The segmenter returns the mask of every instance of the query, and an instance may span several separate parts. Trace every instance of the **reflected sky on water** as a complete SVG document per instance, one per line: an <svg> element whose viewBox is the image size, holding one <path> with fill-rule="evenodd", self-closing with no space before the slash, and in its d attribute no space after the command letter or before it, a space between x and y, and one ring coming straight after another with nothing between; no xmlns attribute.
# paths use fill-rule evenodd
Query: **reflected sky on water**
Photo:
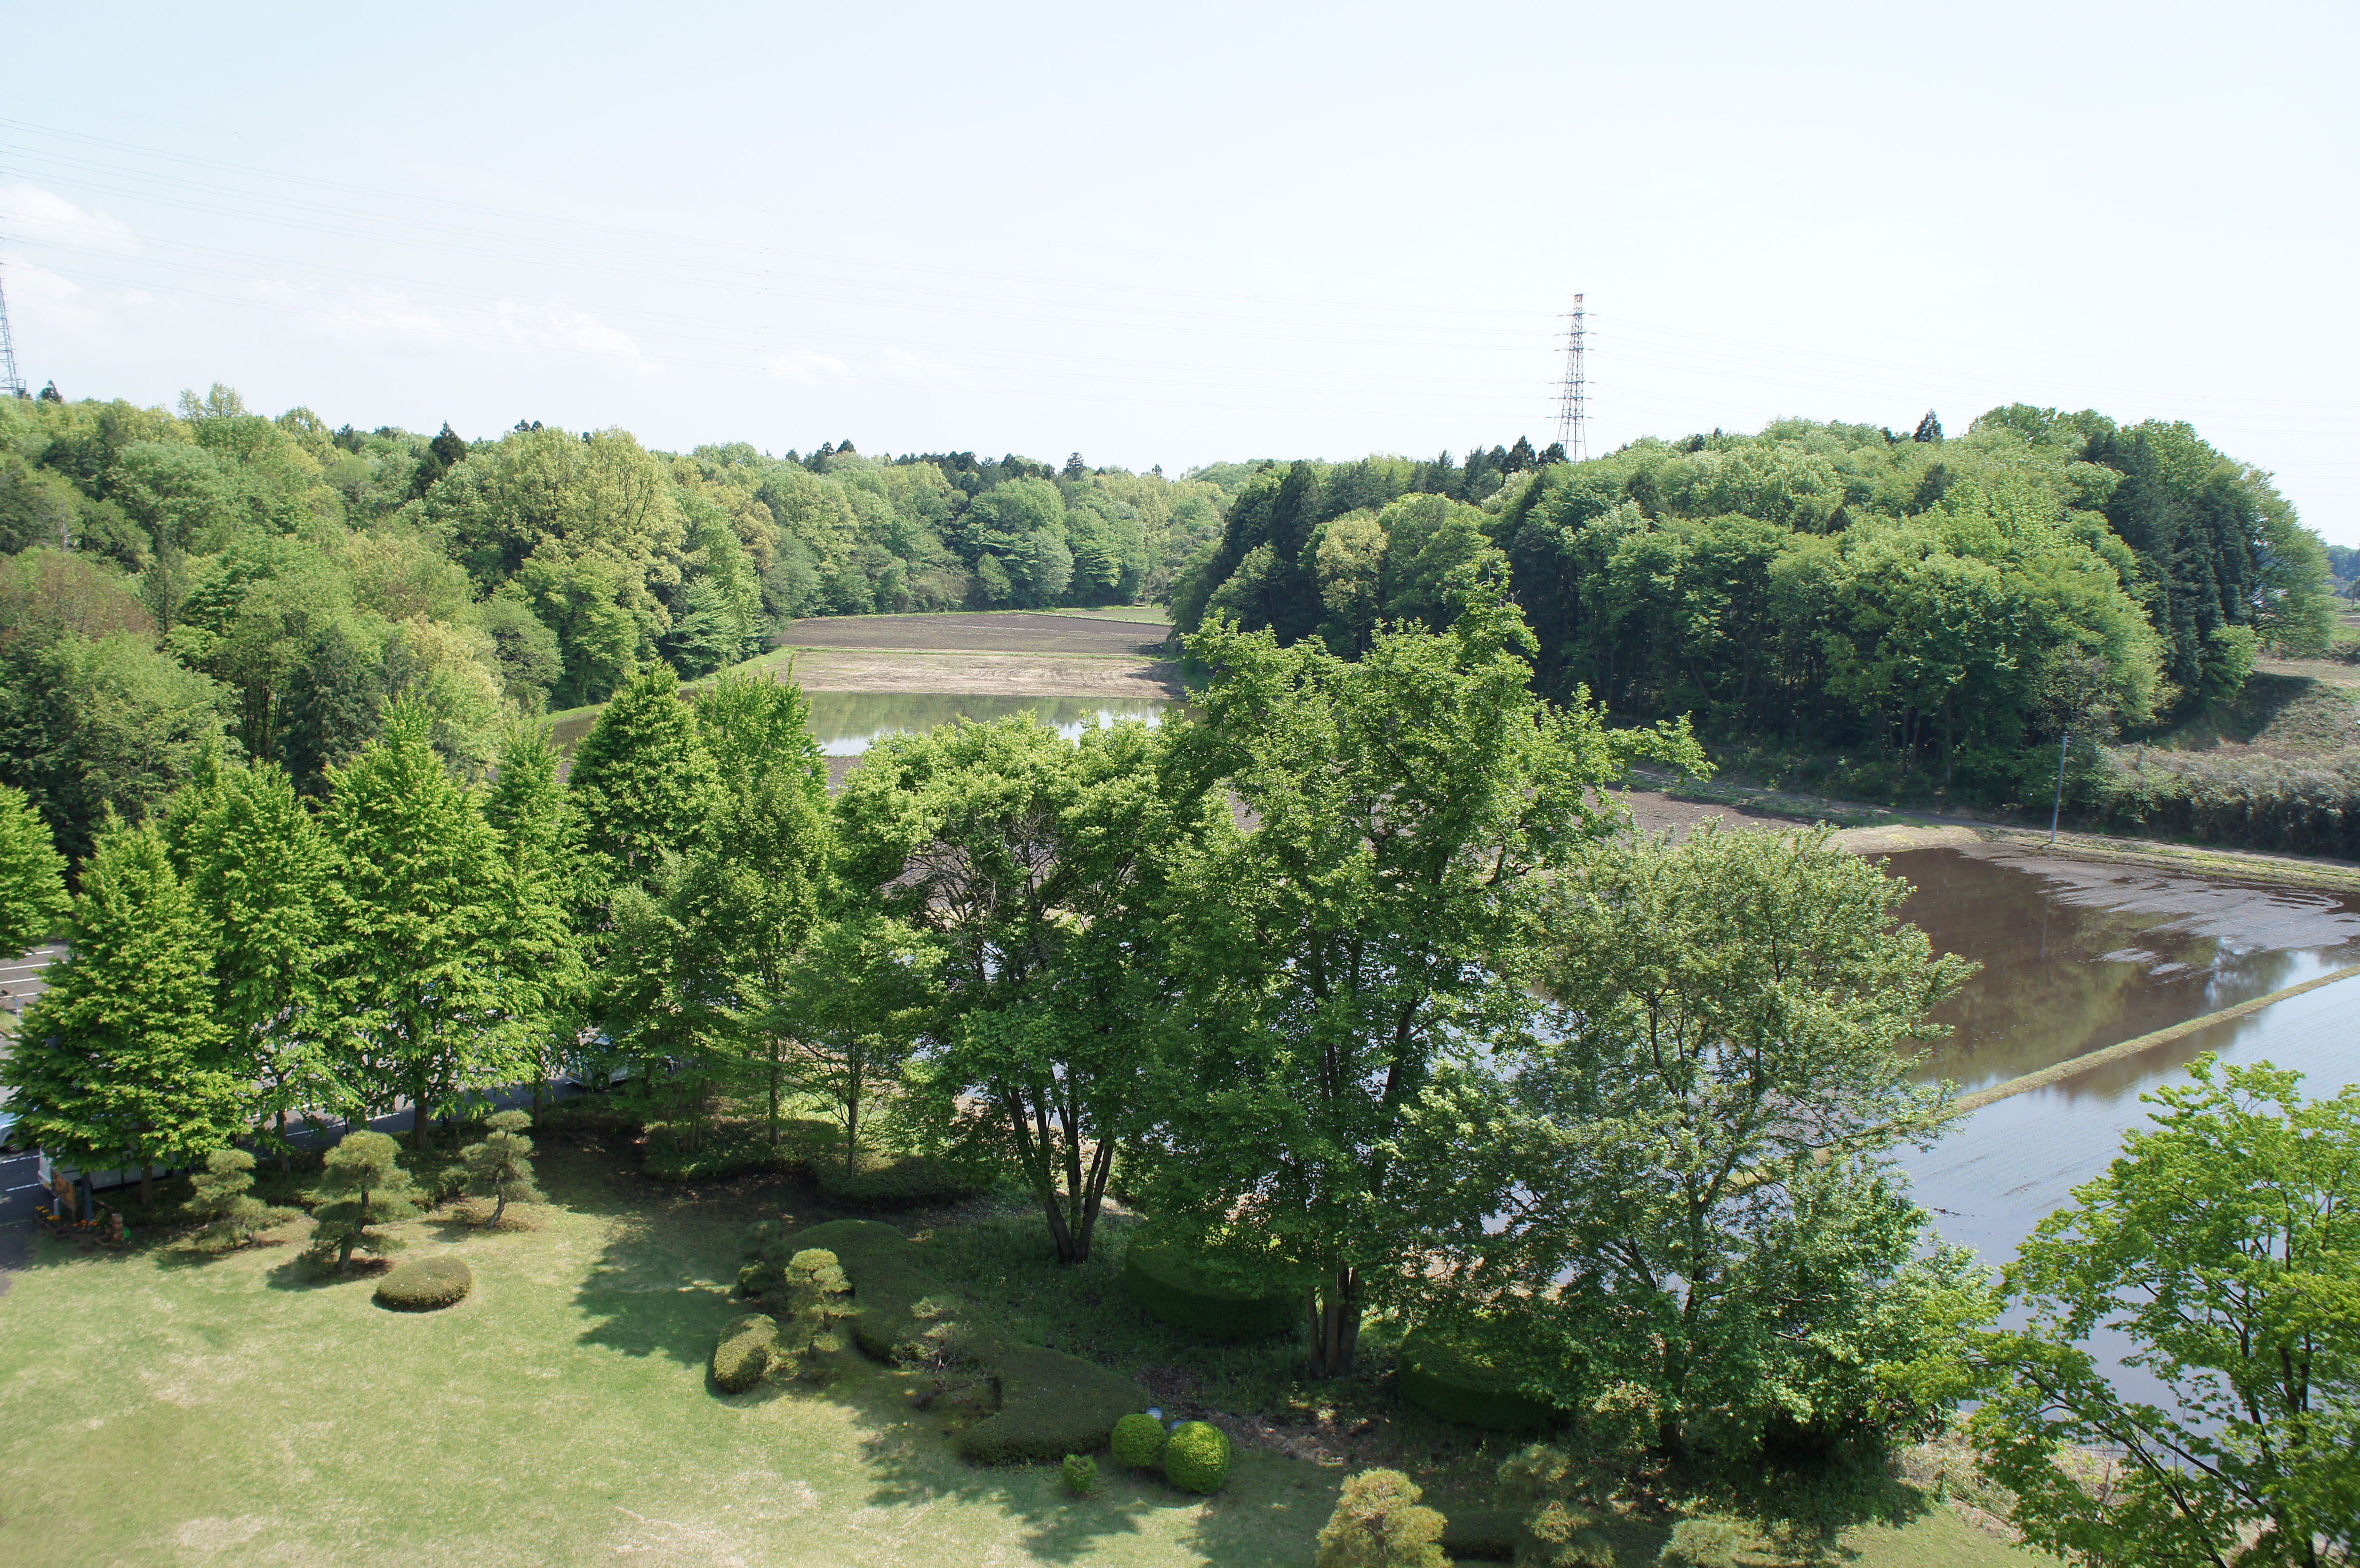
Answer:
<svg viewBox="0 0 2360 1568"><path fill-rule="evenodd" d="M859 757L878 740L890 735L922 733L958 720L982 722L1031 713L1070 740L1089 722L1107 724L1129 718L1157 725L1175 703L1168 699L1087 698L925 693L829 692L809 692L812 728L825 757ZM552 727L553 743L569 755L595 722L594 713L563 720Z"/></svg>

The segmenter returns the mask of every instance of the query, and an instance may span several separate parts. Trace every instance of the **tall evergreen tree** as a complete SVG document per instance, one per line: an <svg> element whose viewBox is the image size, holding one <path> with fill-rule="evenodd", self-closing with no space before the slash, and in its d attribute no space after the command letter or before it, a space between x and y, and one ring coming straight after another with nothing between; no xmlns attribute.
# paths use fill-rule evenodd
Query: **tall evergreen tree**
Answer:
<svg viewBox="0 0 2360 1568"><path fill-rule="evenodd" d="M71 908L63 879L65 861L56 851L49 826L23 791L10 786L0 785L0 952L12 956L41 942Z"/></svg>
<svg viewBox="0 0 2360 1568"><path fill-rule="evenodd" d="M325 833L279 766L267 762L253 767L205 768L185 796L194 806L184 814L178 800L166 827L192 898L215 933L216 1018L224 1027L228 1064L256 1092L250 1111L263 1126L259 1135L288 1163L288 1115L337 1095L329 1082L329 1063L322 1039L328 892L336 857Z"/></svg>
<svg viewBox="0 0 2360 1568"><path fill-rule="evenodd" d="M344 1011L344 1072L366 1106L386 1109L405 1094L413 1105L412 1143L426 1147L430 1118L466 1089L515 1081L530 1073L530 989L513 967L493 897L502 879L498 843L470 792L448 775L431 745L424 713L398 706L380 738L346 768L333 770L329 829L339 860L329 907L335 953L333 996Z"/></svg>
<svg viewBox="0 0 2360 1568"><path fill-rule="evenodd" d="M502 742L497 780L483 803L483 814L496 839L498 870L490 896L501 969L516 982L511 1006L519 1009L531 1060L536 1098L567 1038L577 1032L588 977L582 945L571 921L580 874L569 841L565 790L558 776L558 754L546 725L529 723L513 727Z"/></svg>
<svg viewBox="0 0 2360 1568"><path fill-rule="evenodd" d="M694 710L680 700L677 675L668 665L656 664L632 677L609 702L576 750L568 785L568 806L595 887L585 890L595 899L614 887L651 884L665 851L683 852L699 838L711 808L717 778L714 761L701 736Z"/></svg>
<svg viewBox="0 0 2360 1568"><path fill-rule="evenodd" d="M20 1034L0 1072L21 1127L32 1141L58 1155L95 1166L132 1163L142 1167L141 1203L151 1203L153 1167L190 1164L242 1131L241 1080L224 1063L222 1029L213 1018L213 933L171 866L161 833L151 825L113 828L102 836L84 869L71 923L71 953L51 969L49 986L25 1014Z"/></svg>

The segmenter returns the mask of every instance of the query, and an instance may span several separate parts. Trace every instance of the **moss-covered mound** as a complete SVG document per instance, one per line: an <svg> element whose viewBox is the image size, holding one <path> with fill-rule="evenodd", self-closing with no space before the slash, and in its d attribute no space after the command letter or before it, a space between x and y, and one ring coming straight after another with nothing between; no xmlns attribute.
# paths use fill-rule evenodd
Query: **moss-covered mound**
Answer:
<svg viewBox="0 0 2360 1568"><path fill-rule="evenodd" d="M410 1260L392 1269L377 1284L374 1297L377 1304L392 1310L416 1312L433 1311L455 1304L468 1294L472 1285L472 1273L464 1260L447 1255Z"/></svg>
<svg viewBox="0 0 2360 1568"><path fill-rule="evenodd" d="M1181 1247L1135 1241L1126 1248L1123 1269L1125 1289L1147 1312L1164 1321L1216 1339L1240 1341L1263 1340L1292 1330L1303 1321L1304 1302L1292 1293L1255 1295L1228 1288L1209 1279Z"/></svg>
<svg viewBox="0 0 2360 1568"><path fill-rule="evenodd" d="M998 1410L960 1433L959 1451L978 1463L1057 1462L1069 1454L1088 1454L1104 1446L1118 1418L1144 1405L1146 1393L1130 1380L1086 1360L1039 1346L1018 1344L964 1321L958 1301L924 1270L921 1251L891 1227L874 1221L840 1220L784 1235L770 1246L786 1249L824 1248L835 1254L852 1285L852 1334L864 1353L894 1362L949 1352L989 1375L998 1390Z"/></svg>
<svg viewBox="0 0 2360 1568"><path fill-rule="evenodd" d="M1510 1333L1419 1327L1405 1337L1399 1357L1399 1383L1403 1396L1444 1421L1498 1431L1517 1432L1556 1425L1565 1419L1565 1411L1520 1389L1534 1370Z"/></svg>
<svg viewBox="0 0 2360 1568"><path fill-rule="evenodd" d="M767 1375L777 1334L777 1322L766 1314L749 1313L735 1321L722 1334L711 1358L711 1373L716 1388L732 1394L752 1388Z"/></svg>
<svg viewBox="0 0 2360 1568"><path fill-rule="evenodd" d="M1111 1432L1110 1444L1113 1456L1118 1463L1135 1469L1153 1469L1160 1464L1168 1434L1162 1421L1154 1416L1134 1411L1120 1418Z"/></svg>

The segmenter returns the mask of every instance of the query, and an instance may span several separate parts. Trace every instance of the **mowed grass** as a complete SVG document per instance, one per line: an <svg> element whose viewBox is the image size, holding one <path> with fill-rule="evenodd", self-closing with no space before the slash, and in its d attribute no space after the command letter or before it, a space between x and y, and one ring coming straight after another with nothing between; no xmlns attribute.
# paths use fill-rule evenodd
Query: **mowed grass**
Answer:
<svg viewBox="0 0 2360 1568"><path fill-rule="evenodd" d="M474 1292L445 1312L403 1315L374 1306L368 1280L316 1284L286 1244L202 1261L163 1248L115 1256L39 1240L0 1303L0 1558L12 1568L98 1564L532 1564L619 1562L690 1564L1299 1563L1332 1503L1335 1477L1276 1455L1242 1455L1230 1488L1207 1501L1113 1473L1099 1498L1068 1498L1054 1467L970 1468L887 1378L827 1393L786 1388L717 1399L704 1371L716 1332L737 1309L724 1296L735 1249L684 1201L661 1213L604 1213L595 1206L535 1208L540 1230L485 1236L430 1219L400 1227L414 1255L448 1250L472 1266Z"/></svg>
<svg viewBox="0 0 2360 1568"><path fill-rule="evenodd" d="M115 1254L38 1239L0 1298L0 1563L16 1568L95 1564L532 1564L623 1562L664 1564L1280 1564L1306 1568L1344 1471L1257 1451L1240 1452L1229 1488L1212 1499L1189 1498L1101 1458L1101 1495L1071 1498L1054 1466L977 1469L956 1457L938 1420L910 1406L910 1375L861 1370L828 1391L781 1388L721 1399L709 1390L705 1367L718 1331L739 1309L726 1297L741 1225L759 1213L821 1218L791 1182L682 1191L613 1173L588 1149L544 1146L543 1177L564 1202L526 1210L540 1228L491 1234L435 1217L398 1227L412 1257L449 1252L470 1264L475 1286L457 1307L418 1315L377 1308L367 1279L322 1283L296 1258L308 1221L294 1222L271 1244L211 1260L167 1246ZM1938 1508L1907 1530L1859 1531L1838 1556L1863 1568L2036 1563ZM1651 1562L1662 1530L1634 1524L1621 1531L1626 1563Z"/></svg>

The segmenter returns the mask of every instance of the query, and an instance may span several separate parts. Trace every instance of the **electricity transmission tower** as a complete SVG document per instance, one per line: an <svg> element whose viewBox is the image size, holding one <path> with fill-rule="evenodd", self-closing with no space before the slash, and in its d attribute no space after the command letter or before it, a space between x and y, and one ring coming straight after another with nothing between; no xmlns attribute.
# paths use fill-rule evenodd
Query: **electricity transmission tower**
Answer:
<svg viewBox="0 0 2360 1568"><path fill-rule="evenodd" d="M1586 321L1583 294L1577 293L1568 320L1566 371L1559 390L1557 439L1569 461L1579 463L1587 458L1588 393L1585 360Z"/></svg>
<svg viewBox="0 0 2360 1568"><path fill-rule="evenodd" d="M7 316L4 285L0 285L0 395L21 398L29 395L19 372Z"/></svg>

